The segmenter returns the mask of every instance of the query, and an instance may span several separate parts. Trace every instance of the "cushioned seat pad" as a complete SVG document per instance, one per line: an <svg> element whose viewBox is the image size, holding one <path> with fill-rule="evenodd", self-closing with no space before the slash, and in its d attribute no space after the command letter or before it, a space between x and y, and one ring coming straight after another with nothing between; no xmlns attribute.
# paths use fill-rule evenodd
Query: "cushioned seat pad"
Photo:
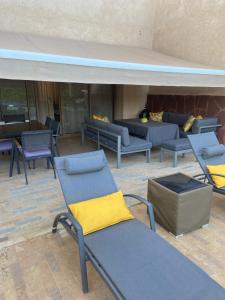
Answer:
<svg viewBox="0 0 225 300"><path fill-rule="evenodd" d="M47 156L51 156L51 151L48 149L44 149L42 150L38 150L28 151L24 151L24 154L26 158L34 157Z"/></svg>
<svg viewBox="0 0 225 300"><path fill-rule="evenodd" d="M152 143L143 139L134 136L130 136L130 145L125 147L126 146L122 146L121 149L122 152L137 151L141 150L148 149L152 148Z"/></svg>
<svg viewBox="0 0 225 300"><path fill-rule="evenodd" d="M169 140L163 143L162 146L163 148L175 151L179 151L184 150L191 149L191 146L187 138L180 138L182 139L170 140Z"/></svg>
<svg viewBox="0 0 225 300"><path fill-rule="evenodd" d="M94 255L99 263L115 284L125 299L134 300L140 299L145 300L214 300L225 300L225 290L208 276L208 275L193 263L146 226L137 220L133 220L121 223L89 235L85 237L85 243L88 248Z"/></svg>

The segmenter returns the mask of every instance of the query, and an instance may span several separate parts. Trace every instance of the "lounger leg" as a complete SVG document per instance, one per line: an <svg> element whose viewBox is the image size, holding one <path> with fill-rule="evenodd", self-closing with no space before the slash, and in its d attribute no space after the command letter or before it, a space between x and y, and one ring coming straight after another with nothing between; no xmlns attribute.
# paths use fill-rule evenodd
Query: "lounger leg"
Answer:
<svg viewBox="0 0 225 300"><path fill-rule="evenodd" d="M164 159L164 152L162 148L160 150L160 161L161 163Z"/></svg>
<svg viewBox="0 0 225 300"><path fill-rule="evenodd" d="M33 160L33 169L35 169L35 160Z"/></svg>
<svg viewBox="0 0 225 300"><path fill-rule="evenodd" d="M79 243L79 249L80 263L81 275L82 285L82 289L84 293L87 293L88 291L88 285L87 270L86 259L84 250L83 245ZM78 238L79 240L79 237Z"/></svg>
<svg viewBox="0 0 225 300"><path fill-rule="evenodd" d="M177 153L178 152L174 151L173 158L173 167L176 167L177 165Z"/></svg>
<svg viewBox="0 0 225 300"><path fill-rule="evenodd" d="M149 163L150 163L151 150L150 149L146 151L146 162Z"/></svg>
<svg viewBox="0 0 225 300"><path fill-rule="evenodd" d="M78 231L77 234L77 240L79 249L80 267L81 272L82 288L83 292L86 293L88 292L88 280L87 273L86 258L85 254L84 243L82 234ZM57 230L57 226L60 219L63 215L64 214L58 214L55 218L53 224L52 233L56 233Z"/></svg>

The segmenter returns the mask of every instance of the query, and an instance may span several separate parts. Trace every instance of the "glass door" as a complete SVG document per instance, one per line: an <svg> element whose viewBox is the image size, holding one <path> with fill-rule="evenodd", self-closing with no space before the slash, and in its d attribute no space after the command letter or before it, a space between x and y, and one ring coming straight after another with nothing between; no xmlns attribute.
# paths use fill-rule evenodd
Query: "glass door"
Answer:
<svg viewBox="0 0 225 300"><path fill-rule="evenodd" d="M88 84L66 83L60 84L61 106L61 120L63 127L63 133L72 133L80 131L82 122L84 122L85 118L89 116L89 112L88 89Z"/></svg>

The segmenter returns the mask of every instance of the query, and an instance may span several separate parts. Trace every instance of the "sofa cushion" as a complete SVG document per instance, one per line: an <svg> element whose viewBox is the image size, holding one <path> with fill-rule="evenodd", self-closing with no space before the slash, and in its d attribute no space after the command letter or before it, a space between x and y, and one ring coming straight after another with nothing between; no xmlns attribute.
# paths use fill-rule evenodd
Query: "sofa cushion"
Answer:
<svg viewBox="0 0 225 300"><path fill-rule="evenodd" d="M109 131L116 134L121 135L121 142L123 146L129 146L130 144L130 140L128 128L115 124L111 123L109 123L107 128L108 128Z"/></svg>
<svg viewBox="0 0 225 300"><path fill-rule="evenodd" d="M94 127L110 132L108 133L113 133L121 136L121 142L123 146L127 146L130 144L129 133L128 128L118 125L111 123L107 123L102 121L96 120L87 120L86 123L88 125L94 126ZM106 133L108 132L103 132L105 133L100 133L100 135L105 137L114 141L116 141L116 137L114 137L109 134ZM93 132L91 133L96 134L93 129L89 128L88 127L88 131ZM97 139L97 134L96 137Z"/></svg>
<svg viewBox="0 0 225 300"><path fill-rule="evenodd" d="M171 123L176 124L180 126L183 126L187 120L189 116L190 115L177 113L171 112L169 112L168 115L168 122Z"/></svg>
<svg viewBox="0 0 225 300"><path fill-rule="evenodd" d="M174 140L169 140L165 142L162 144L162 148L163 148L174 151L179 151L191 149L191 146L187 138L182 138Z"/></svg>
<svg viewBox="0 0 225 300"><path fill-rule="evenodd" d="M188 134L189 135L193 133L190 131L186 132L185 133L181 127L179 129L179 137L182 138L187 138Z"/></svg>
<svg viewBox="0 0 225 300"><path fill-rule="evenodd" d="M125 147L126 146L122 146L121 151L124 152L135 151L139 151L147 149L151 149L152 147L152 143L143 139L134 136L130 136L130 145Z"/></svg>
<svg viewBox="0 0 225 300"><path fill-rule="evenodd" d="M169 121L169 112L163 112L163 114L162 121L168 123Z"/></svg>

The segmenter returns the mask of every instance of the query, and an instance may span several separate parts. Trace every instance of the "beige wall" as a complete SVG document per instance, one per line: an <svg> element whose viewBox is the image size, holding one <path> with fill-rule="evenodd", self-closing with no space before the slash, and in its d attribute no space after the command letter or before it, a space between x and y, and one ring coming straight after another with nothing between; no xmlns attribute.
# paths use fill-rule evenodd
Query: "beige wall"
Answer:
<svg viewBox="0 0 225 300"><path fill-rule="evenodd" d="M113 1L107 0L30 0L24 1L12 0L1 0L0 19L0 29L4 31L25 32L36 34L69 38L87 41L93 41L113 44L117 44L148 47L152 47L154 6L154 0L115 0Z"/></svg>
<svg viewBox="0 0 225 300"><path fill-rule="evenodd" d="M154 22L154 28L153 49L164 53L197 62L221 67L225 67L225 0L156 0L156 8Z"/></svg>
<svg viewBox="0 0 225 300"><path fill-rule="evenodd" d="M149 86L139 86L126 85L122 86L118 86L117 91L116 105L115 116L116 119L125 118L135 118L140 110L143 109L146 103L147 99L147 95L149 90Z"/></svg>

